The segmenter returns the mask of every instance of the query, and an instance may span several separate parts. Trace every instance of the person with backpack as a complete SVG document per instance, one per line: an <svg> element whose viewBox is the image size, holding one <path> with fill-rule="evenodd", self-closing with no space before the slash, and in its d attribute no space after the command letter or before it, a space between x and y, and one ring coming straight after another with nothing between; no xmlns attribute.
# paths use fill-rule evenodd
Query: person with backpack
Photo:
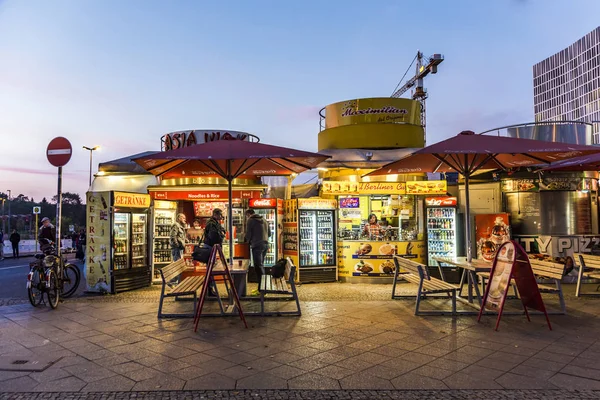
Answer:
<svg viewBox="0 0 600 400"><path fill-rule="evenodd" d="M258 290L252 292L253 295L258 294L262 277L265 273L264 266L264 259L267 253L269 244L268 240L271 235L269 224L261 215L255 213L254 209L248 209L246 212L246 228L245 241L249 243L252 255L253 265L258 278L259 285Z"/></svg>

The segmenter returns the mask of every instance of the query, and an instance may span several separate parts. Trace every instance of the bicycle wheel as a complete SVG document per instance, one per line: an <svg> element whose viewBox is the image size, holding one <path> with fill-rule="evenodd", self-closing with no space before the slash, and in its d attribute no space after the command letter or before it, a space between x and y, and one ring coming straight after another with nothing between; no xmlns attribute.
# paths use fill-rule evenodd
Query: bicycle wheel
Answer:
<svg viewBox="0 0 600 400"><path fill-rule="evenodd" d="M59 285L57 276L54 270L50 270L48 280L49 278L49 286L47 289L47 295L50 307L54 309L58 306L60 295Z"/></svg>
<svg viewBox="0 0 600 400"><path fill-rule="evenodd" d="M63 267L63 273L61 289L62 287L61 297L66 298L71 297L77 290L79 286L81 277L79 268L72 264L68 264Z"/></svg>
<svg viewBox="0 0 600 400"><path fill-rule="evenodd" d="M30 303L35 307L39 306L43 300L43 287L45 284L43 274L38 270L32 271L31 281L28 288L28 295Z"/></svg>

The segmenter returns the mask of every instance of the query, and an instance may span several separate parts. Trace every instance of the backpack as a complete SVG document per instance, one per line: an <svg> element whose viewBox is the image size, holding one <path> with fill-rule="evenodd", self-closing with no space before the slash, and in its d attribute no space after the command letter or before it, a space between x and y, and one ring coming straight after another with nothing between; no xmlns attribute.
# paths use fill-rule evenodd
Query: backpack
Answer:
<svg viewBox="0 0 600 400"><path fill-rule="evenodd" d="M280 278L284 277L286 269L287 264L287 260L284 258L282 258L275 263L271 269L271 275L275 278Z"/></svg>

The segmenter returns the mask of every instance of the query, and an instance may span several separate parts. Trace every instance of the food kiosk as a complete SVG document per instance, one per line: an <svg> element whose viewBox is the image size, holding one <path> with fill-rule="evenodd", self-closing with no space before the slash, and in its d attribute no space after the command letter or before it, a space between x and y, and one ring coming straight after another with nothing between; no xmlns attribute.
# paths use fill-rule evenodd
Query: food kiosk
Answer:
<svg viewBox="0 0 600 400"><path fill-rule="evenodd" d="M343 281L368 281L377 282L378 278L392 278L395 271L394 254L427 264L424 218L424 195L446 194L446 181L373 182L327 181L322 183L322 195L336 198L338 203L337 228L338 266L339 279Z"/></svg>

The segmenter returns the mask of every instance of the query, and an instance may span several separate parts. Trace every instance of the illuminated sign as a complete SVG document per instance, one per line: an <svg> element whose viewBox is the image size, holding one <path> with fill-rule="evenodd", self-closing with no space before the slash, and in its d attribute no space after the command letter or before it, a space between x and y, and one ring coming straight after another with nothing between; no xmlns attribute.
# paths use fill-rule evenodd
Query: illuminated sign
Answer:
<svg viewBox="0 0 600 400"><path fill-rule="evenodd" d="M359 198L355 197L350 197L352 198L340 198L339 201L339 207L342 208L358 208L360 207L360 203Z"/></svg>
<svg viewBox="0 0 600 400"><path fill-rule="evenodd" d="M427 198L425 199L426 205L430 207L435 206L456 206L457 204L457 198L455 197L436 197L432 198Z"/></svg>
<svg viewBox="0 0 600 400"><path fill-rule="evenodd" d="M275 208L277 205L277 199L271 198L264 198L262 199L250 199L249 202L249 207L252 208Z"/></svg>
<svg viewBox="0 0 600 400"><path fill-rule="evenodd" d="M438 181L412 181L406 183L406 194L421 195L447 194L447 182L444 180L440 180Z"/></svg>
<svg viewBox="0 0 600 400"><path fill-rule="evenodd" d="M335 200L315 198L310 198L308 199L298 199L298 209L314 209L318 210L323 209L335 209L337 205L337 201Z"/></svg>
<svg viewBox="0 0 600 400"><path fill-rule="evenodd" d="M114 206L119 207L126 207L145 208L150 207L150 196L146 194L130 193L118 192L114 192Z"/></svg>
<svg viewBox="0 0 600 400"><path fill-rule="evenodd" d="M155 199L162 200L220 200L229 198L227 190L206 190L202 191L196 190L198 191L151 191L150 196ZM232 195L234 199L247 199L259 197L262 193L261 191L253 190L233 190Z"/></svg>

